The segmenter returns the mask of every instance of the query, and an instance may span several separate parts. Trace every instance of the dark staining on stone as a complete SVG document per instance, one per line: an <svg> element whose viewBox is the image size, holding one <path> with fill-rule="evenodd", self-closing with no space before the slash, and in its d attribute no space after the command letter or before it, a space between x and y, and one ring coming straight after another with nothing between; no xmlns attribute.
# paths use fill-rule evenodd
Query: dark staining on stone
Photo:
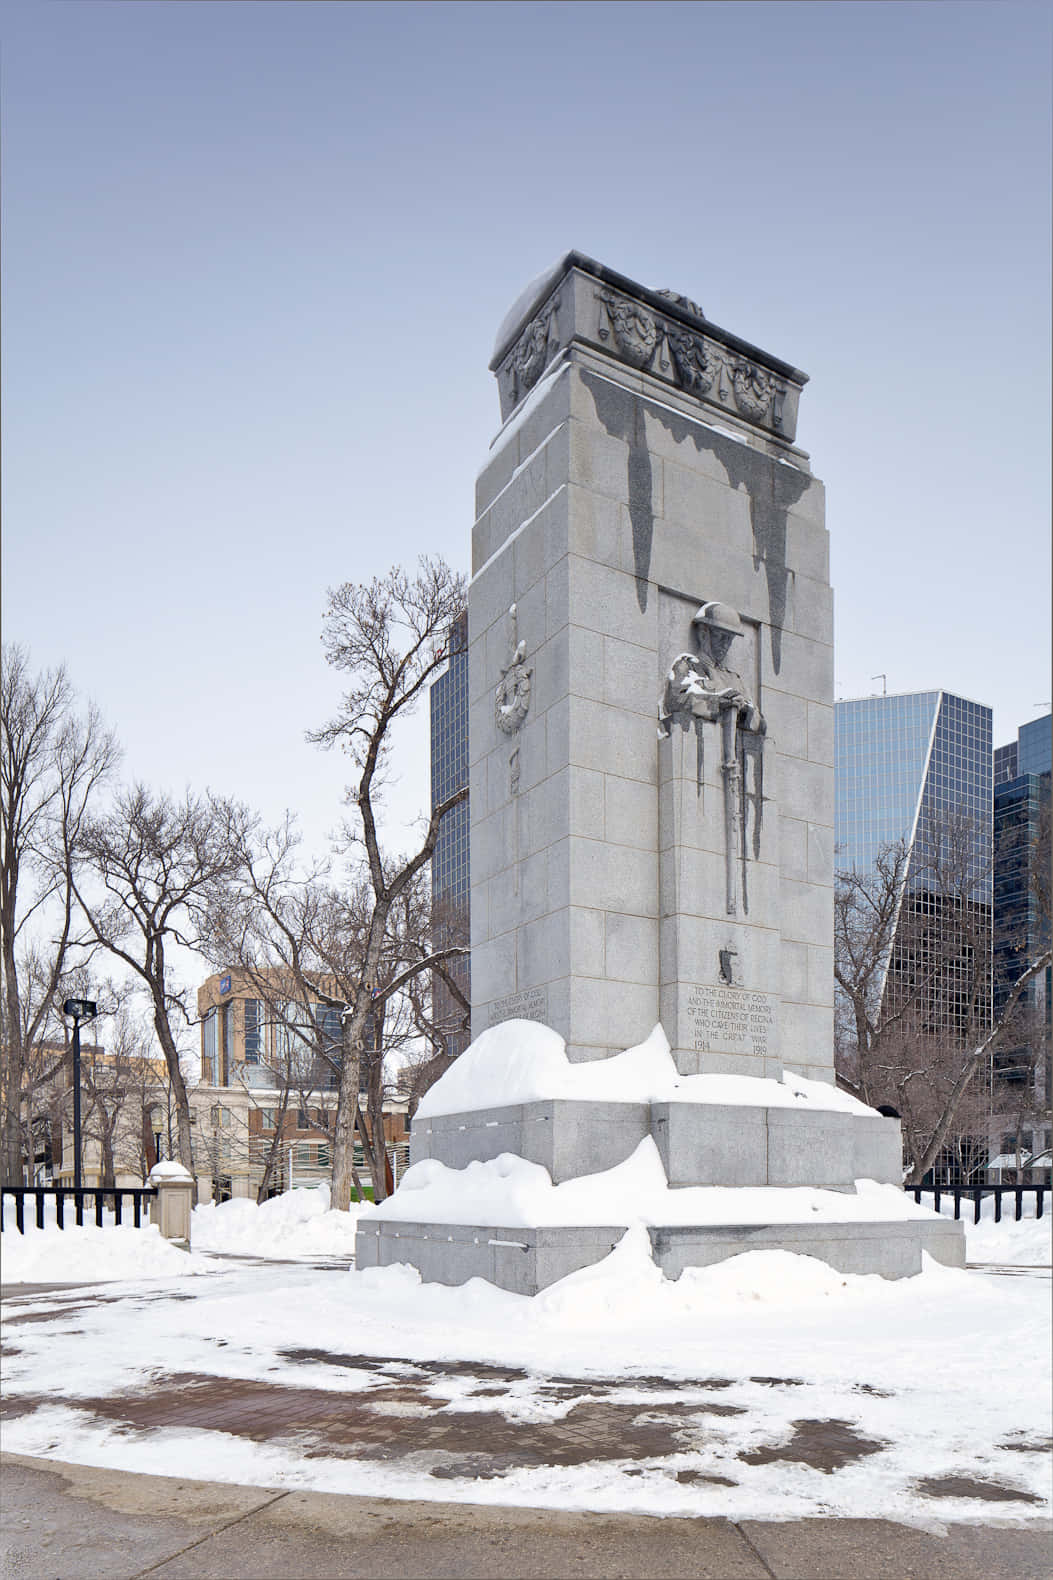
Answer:
<svg viewBox="0 0 1053 1580"><path fill-rule="evenodd" d="M646 612L654 529L653 496L653 471L644 424L645 403L632 393L585 371L581 376L593 395L597 416L610 436L628 443L627 480L628 505L632 532L637 601L641 612Z"/></svg>
<svg viewBox="0 0 1053 1580"><path fill-rule="evenodd" d="M711 452L725 469L731 487L744 487L749 497L754 567L763 567L767 584L774 673L781 670L781 635L785 623L790 572L786 560L788 512L800 501L812 481L810 475L758 451L657 404L584 371L581 377L593 396L597 417L611 436L629 443L628 482L638 600L641 610L645 612L654 522L651 500L652 469L645 431L645 413L660 423L678 444L690 440L698 453ZM710 596L719 596L719 590L704 589Z"/></svg>

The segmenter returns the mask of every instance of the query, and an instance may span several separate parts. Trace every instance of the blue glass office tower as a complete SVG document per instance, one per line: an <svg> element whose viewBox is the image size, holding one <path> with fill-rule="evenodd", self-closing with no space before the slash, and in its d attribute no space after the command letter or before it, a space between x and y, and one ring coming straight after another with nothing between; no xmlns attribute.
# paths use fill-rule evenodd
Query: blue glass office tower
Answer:
<svg viewBox="0 0 1053 1580"><path fill-rule="evenodd" d="M839 701L835 706L836 867L861 873L871 870L881 848L899 840L909 849L900 922L926 908L932 914L937 906L939 882L933 874L951 830L964 877L958 892L989 919L992 894L992 713L988 707L941 690ZM927 1029L952 1032L962 1029L964 981L969 961L947 967L952 979L934 983L927 1005L937 1018ZM888 992L890 970L911 977L913 965L895 944L886 963L882 992ZM989 1016L989 992L980 1019ZM948 1023L937 1024L941 1013Z"/></svg>
<svg viewBox="0 0 1053 1580"><path fill-rule="evenodd" d="M467 610L451 626L448 644L448 665L430 688L431 802L433 808L468 783L469 767L468 738L468 651ZM451 941L468 942L470 877L469 860L469 805L467 797L447 812L441 822L431 866L435 944ZM468 1044L468 1033L459 1029L464 1013L442 978L433 975L433 1017L446 1036L449 1054L460 1054ZM470 963L467 957L457 960L450 970L466 998L470 996Z"/></svg>
<svg viewBox="0 0 1053 1580"><path fill-rule="evenodd" d="M1048 898L1051 785L1053 781L1053 717L1047 714L1020 727L1017 740L995 751L996 779L994 794L994 1004L996 1016L1004 1010L1014 984L1029 962L1050 945L1050 918L1042 897L1043 885ZM1005 1033L994 1054L994 1071L1008 1088L1015 1088L1015 1104L1006 1098L1007 1115L1014 1106L1029 1115L1028 1130L1021 1139L1027 1152L1050 1146L1050 1125L1039 1120L1042 1108L1048 1113L1053 1087L1050 1064L1051 974L1048 970L1025 987L1019 1020ZM1016 1137L1008 1134L1003 1140L1002 1153L1015 1151Z"/></svg>

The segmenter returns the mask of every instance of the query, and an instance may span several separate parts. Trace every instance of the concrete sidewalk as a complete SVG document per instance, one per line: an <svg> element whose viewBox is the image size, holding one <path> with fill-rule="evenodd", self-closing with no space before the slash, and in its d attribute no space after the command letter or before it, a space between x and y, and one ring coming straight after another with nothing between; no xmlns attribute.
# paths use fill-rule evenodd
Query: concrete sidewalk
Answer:
<svg viewBox="0 0 1053 1580"><path fill-rule="evenodd" d="M2 1573L6 1580L131 1580L144 1576L226 1580L342 1580L346 1577L420 1577L424 1580L530 1580L534 1577L676 1580L949 1580L1048 1580L1052 1573L1050 1522L1013 1526L950 1525L942 1536L880 1520L739 1521L567 1513L466 1504L411 1502L239 1486L123 1473L13 1455L2 1455Z"/></svg>

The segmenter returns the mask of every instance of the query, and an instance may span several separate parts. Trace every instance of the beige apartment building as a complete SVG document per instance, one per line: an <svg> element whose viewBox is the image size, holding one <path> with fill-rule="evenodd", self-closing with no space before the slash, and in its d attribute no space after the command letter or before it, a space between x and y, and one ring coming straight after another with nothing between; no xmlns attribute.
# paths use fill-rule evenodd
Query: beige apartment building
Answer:
<svg viewBox="0 0 1053 1580"><path fill-rule="evenodd" d="M234 969L209 976L197 992L201 1039L201 1080L189 1093L194 1141L194 1160L201 1200L257 1196L268 1156L275 1156L269 1187L272 1192L331 1178L331 1139L339 1080L341 1025L339 1009L320 1000L305 1005L283 992L280 972L251 974ZM384 1138L397 1175L408 1161L407 1102L394 1100L384 1102ZM321 991L335 993L335 984L319 978ZM361 1147L356 1144L356 1167L365 1168Z"/></svg>

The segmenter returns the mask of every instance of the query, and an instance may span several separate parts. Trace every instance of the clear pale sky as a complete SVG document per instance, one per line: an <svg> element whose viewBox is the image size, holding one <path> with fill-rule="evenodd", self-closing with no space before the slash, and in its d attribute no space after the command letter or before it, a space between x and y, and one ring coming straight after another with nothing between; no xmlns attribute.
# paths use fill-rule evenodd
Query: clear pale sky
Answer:
<svg viewBox="0 0 1053 1580"><path fill-rule="evenodd" d="M1049 221L1050 12L1044 4L660 4L25 3L3 3L4 478L3 627L42 666L63 660L123 737L128 777L235 793L273 818L294 807L316 848L337 819L345 764L303 743L338 695L318 642L326 588L435 551L467 571L474 479L498 425L497 392L487 365L496 326L524 283L572 245L643 282L690 295L713 320L809 372L797 436L826 484L837 612L837 694L922 689L941 685L994 706L996 743L1049 704ZM408 818L428 797L424 717L407 738L392 813Z"/></svg>

